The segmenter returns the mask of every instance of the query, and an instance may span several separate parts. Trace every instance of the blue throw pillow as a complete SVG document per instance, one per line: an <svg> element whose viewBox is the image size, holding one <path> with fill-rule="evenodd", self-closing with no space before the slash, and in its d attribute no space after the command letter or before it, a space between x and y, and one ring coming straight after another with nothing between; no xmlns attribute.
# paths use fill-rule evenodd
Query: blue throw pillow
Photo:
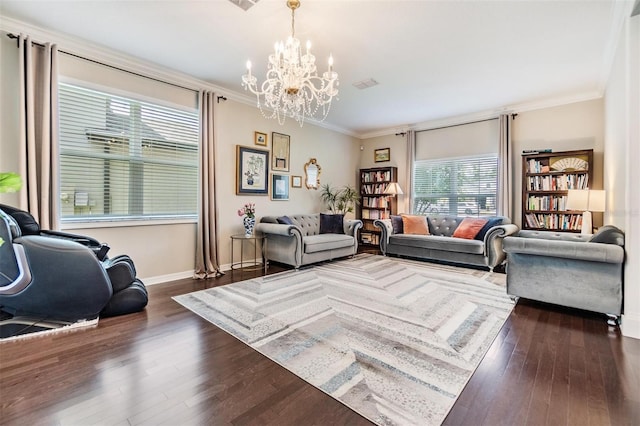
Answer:
<svg viewBox="0 0 640 426"><path fill-rule="evenodd" d="M325 234L329 233L338 234L344 234L343 221L344 215L340 214L324 214L320 213L320 234Z"/></svg>
<svg viewBox="0 0 640 426"><path fill-rule="evenodd" d="M497 226L502 224L502 218L487 218L487 222L478 232L474 238L476 240L478 240L483 241L486 234L492 227Z"/></svg>
<svg viewBox="0 0 640 426"><path fill-rule="evenodd" d="M391 225L392 223L393 234L400 234L404 233L402 216L398 215L390 215Z"/></svg>
<svg viewBox="0 0 640 426"><path fill-rule="evenodd" d="M281 216L276 219L279 224L294 225L294 224L291 219L287 216Z"/></svg>

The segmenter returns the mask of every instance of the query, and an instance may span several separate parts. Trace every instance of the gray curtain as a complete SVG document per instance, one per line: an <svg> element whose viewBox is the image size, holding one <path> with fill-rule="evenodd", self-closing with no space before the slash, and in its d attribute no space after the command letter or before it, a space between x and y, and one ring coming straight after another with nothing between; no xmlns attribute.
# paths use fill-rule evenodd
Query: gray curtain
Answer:
<svg viewBox="0 0 640 426"><path fill-rule="evenodd" d="M222 275L218 262L218 241L215 175L215 149L214 126L214 106L215 96L213 92L207 91L200 91L199 98L200 120L200 179L198 207L198 216L196 242L196 260L194 278L201 279Z"/></svg>
<svg viewBox="0 0 640 426"><path fill-rule="evenodd" d="M510 114L503 114L499 116L499 137L498 160L498 183L497 206L497 214L511 218L513 221L513 182L512 135L512 125L513 119Z"/></svg>
<svg viewBox="0 0 640 426"><path fill-rule="evenodd" d="M415 160L415 142L416 138L414 130L408 130L406 137L407 164L406 175L406 184L404 200L404 213L412 213L413 193L412 187L413 173L413 168Z"/></svg>
<svg viewBox="0 0 640 426"><path fill-rule="evenodd" d="M19 208L29 211L40 224L43 229L58 229L59 202L58 198L59 188L58 172L59 168L58 113L58 54L57 47L48 43L41 45L33 43L28 36L19 35L18 39L20 84L20 133L19 172L23 180L23 187L20 192Z"/></svg>

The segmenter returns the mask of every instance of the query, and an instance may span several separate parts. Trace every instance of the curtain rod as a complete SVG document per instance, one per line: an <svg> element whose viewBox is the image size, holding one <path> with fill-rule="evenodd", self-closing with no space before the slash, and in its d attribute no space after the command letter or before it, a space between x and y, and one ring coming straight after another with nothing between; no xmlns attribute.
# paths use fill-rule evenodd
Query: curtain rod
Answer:
<svg viewBox="0 0 640 426"><path fill-rule="evenodd" d="M416 133L421 132L436 130L444 129L454 127L462 126L472 124L489 121L494 120L498 120L499 117L495 117L491 118L469 122L439 127L426 129L422 130L417 130ZM515 113L513 113L509 115L511 115L512 119L516 119L514 118L519 114Z"/></svg>
<svg viewBox="0 0 640 426"><path fill-rule="evenodd" d="M199 90L187 87L174 83L152 77L129 70L125 69L112 65L101 62L96 60L84 57L77 54L62 50L59 50L59 52L67 55L103 66L120 71L151 80L166 84L194 92L199 94ZM7 37L17 40L19 36L11 33L7 33ZM42 43L32 41L32 43L40 47L46 46Z"/></svg>

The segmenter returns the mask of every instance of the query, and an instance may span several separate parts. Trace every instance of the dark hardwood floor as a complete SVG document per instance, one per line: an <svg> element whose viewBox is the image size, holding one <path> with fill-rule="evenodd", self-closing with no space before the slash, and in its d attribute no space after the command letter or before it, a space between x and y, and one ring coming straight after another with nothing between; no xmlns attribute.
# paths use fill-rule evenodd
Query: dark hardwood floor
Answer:
<svg viewBox="0 0 640 426"><path fill-rule="evenodd" d="M59 334L0 343L0 423L4 425L162 425L362 425L371 423L343 405L173 301L172 296L255 277L261 272L234 271L220 278L201 281L187 279L149 287L150 303L144 312L120 317L102 319L96 327ZM445 421L449 425L640 425L640 341L621 337L617 329L609 329L601 316L520 301ZM269 273L281 271L280 267L271 265Z"/></svg>

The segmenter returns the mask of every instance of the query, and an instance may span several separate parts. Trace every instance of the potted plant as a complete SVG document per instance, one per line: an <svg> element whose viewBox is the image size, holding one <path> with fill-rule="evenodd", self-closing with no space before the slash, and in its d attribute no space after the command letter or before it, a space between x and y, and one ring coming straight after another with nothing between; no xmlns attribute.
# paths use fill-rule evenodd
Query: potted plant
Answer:
<svg viewBox="0 0 640 426"><path fill-rule="evenodd" d="M341 188L334 188L329 184L325 184L321 186L320 196L322 200L327 206L329 211L335 214L344 214L352 212L359 203L360 195L353 187L346 185Z"/></svg>

